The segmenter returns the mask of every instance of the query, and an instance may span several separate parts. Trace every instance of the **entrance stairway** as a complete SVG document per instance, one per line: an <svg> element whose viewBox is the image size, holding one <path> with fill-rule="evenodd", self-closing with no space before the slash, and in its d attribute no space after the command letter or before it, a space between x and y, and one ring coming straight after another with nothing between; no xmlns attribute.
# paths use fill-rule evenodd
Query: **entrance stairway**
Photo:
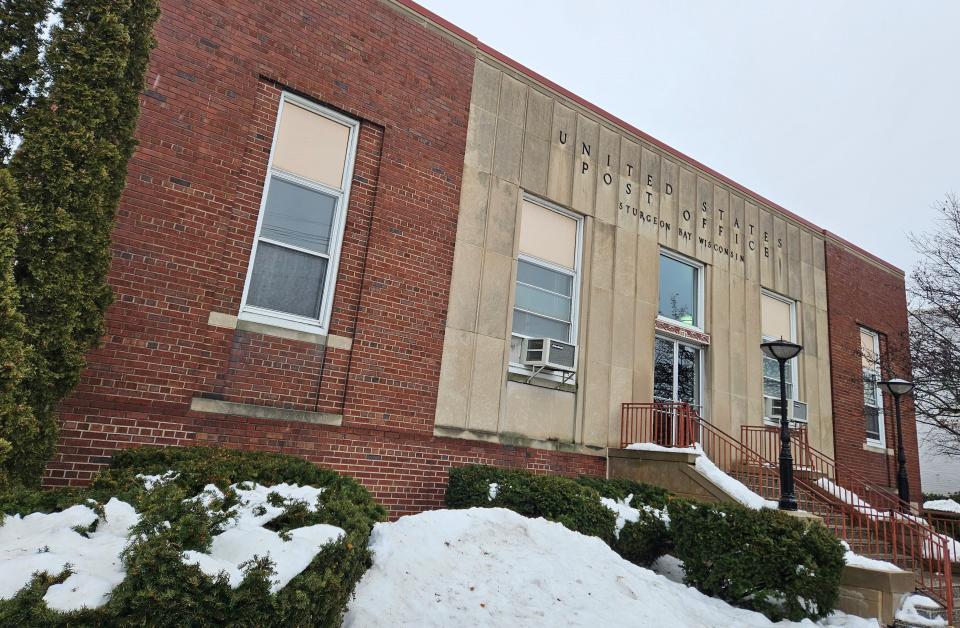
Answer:
<svg viewBox="0 0 960 628"><path fill-rule="evenodd" d="M791 443L795 472L795 493L800 508L821 517L825 525L849 545L854 552L875 559L887 561L915 574L917 589L941 605L952 624L959 625L955 600L960 598L960 585L953 582L954 563L960 558L960 546L949 536L939 533L897 496L873 486L858 474L810 446L804 430L793 430ZM621 448L633 443L647 443L674 448L699 447L714 464L766 499L776 501L780 493L778 465L779 430L765 427L744 426L739 440L702 419L688 403L623 403L621 413Z"/></svg>

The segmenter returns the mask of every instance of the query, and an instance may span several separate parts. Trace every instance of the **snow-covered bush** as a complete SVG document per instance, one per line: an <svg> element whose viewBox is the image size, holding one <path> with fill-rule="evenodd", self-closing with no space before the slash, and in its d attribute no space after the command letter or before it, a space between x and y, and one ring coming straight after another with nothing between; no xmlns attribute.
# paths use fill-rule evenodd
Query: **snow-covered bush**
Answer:
<svg viewBox="0 0 960 628"><path fill-rule="evenodd" d="M510 470L478 465L451 469L445 503L451 508L503 507L528 517L540 517L560 523L572 530L602 539L624 558L645 567L672 547L662 511L671 495L663 489L626 480L608 480L584 477L576 479L554 476L537 475L521 470ZM616 509L629 511L630 517L618 520ZM602 498L615 507L604 505Z"/></svg>
<svg viewBox="0 0 960 628"><path fill-rule="evenodd" d="M98 526L110 526L112 520L101 513L122 501L132 513L130 541L122 555L122 579L101 605L69 612L54 611L44 599L51 586L69 579L70 571L37 574L13 599L0 600L0 625L39 626L78 625L150 625L154 626L221 625L285 626L290 625L338 626L351 593L370 563L367 543L374 522L385 520L385 512L356 481L292 456L197 447L193 448L135 449L116 453L110 467L96 477L89 488L43 492L20 491L0 495L0 507L6 515L61 512L70 507L89 512L84 524L73 528L77 540L99 541ZM288 582L284 576L278 553L266 556L272 541L274 549L293 547L313 533L313 559L304 558ZM250 555L250 559L216 576L218 550L227 556ZM24 522L18 517L7 524Z"/></svg>
<svg viewBox="0 0 960 628"><path fill-rule="evenodd" d="M504 469L480 465L470 465L450 470L445 500L448 508L503 507L528 517L540 517L563 524L567 528L591 536L596 536L608 543L614 542L615 514L601 504L599 493L594 489L584 486L569 478L556 476L536 475L525 471Z"/></svg>
<svg viewBox="0 0 960 628"><path fill-rule="evenodd" d="M822 618L831 612L838 598L841 573L844 565L844 551L838 540L821 524L804 522L779 511L769 509L755 510L734 504L709 504L674 499L668 506L671 534L674 544L674 555L685 563L685 581L707 595L718 597L735 605L761 612L775 620L784 619Z"/></svg>

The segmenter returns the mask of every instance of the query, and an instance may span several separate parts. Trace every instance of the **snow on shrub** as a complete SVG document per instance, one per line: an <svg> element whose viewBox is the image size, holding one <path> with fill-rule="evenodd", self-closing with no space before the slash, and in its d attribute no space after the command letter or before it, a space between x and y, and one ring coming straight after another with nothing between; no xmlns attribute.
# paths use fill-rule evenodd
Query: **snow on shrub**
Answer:
<svg viewBox="0 0 960 628"><path fill-rule="evenodd" d="M49 557L31 558L39 573L31 578L25 562L17 574L0 566L0 625L150 625L165 626L241 624L263 626L296 625L338 626L352 590L371 562L366 544L373 524L385 518L385 512L356 481L291 456L207 448L132 449L116 454L110 467L96 477L88 489L41 492L19 491L0 495L0 507L7 516L0 530L0 545L17 536L21 550L28 551L40 542L25 526L47 526ZM90 558L98 545L103 550L98 557Z"/></svg>
<svg viewBox="0 0 960 628"><path fill-rule="evenodd" d="M647 565L670 549L670 540L663 511L670 494L661 488L625 480L607 480L586 477L576 480L562 477L537 475L521 470L511 470L479 465L451 469L446 498L447 505L452 508L489 507L504 507L528 517L540 517L560 523L572 530L600 538L626 559L641 565Z"/></svg>
<svg viewBox="0 0 960 628"><path fill-rule="evenodd" d="M704 593L742 607L761 612L775 620L786 618L797 621L806 617L814 619L826 616L833 608L838 598L840 578L844 563L844 550L839 541L821 524L804 522L779 511L767 509L753 510L737 504L709 504L675 500L668 505L671 535L674 545L673 554L684 563L685 581Z"/></svg>

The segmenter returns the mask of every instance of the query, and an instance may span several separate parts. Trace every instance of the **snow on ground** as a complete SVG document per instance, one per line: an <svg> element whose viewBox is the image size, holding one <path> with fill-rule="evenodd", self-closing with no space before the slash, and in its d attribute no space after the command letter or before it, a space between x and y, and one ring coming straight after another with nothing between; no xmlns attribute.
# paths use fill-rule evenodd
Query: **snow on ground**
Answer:
<svg viewBox="0 0 960 628"><path fill-rule="evenodd" d="M67 612L84 607L95 608L105 604L112 590L125 578L125 572L119 555L127 543L129 528L139 522L139 516L129 504L113 498L104 507L105 520L99 523L96 530L84 536L72 528L86 528L98 519L97 512L84 505L76 505L57 513L34 513L23 517L16 515L5 517L0 532L0 599L10 599L24 586L30 582L33 573L44 571L52 575L59 575L69 563L72 572L63 583L50 586L43 598L51 609Z"/></svg>
<svg viewBox="0 0 960 628"><path fill-rule="evenodd" d="M960 503L952 499L943 499L941 500L932 500L926 501L923 505L924 509L943 512L960 513Z"/></svg>
<svg viewBox="0 0 960 628"><path fill-rule="evenodd" d="M377 523L370 539L375 562L358 585L344 622L344 627L415 626L422 628L457 626L511 627L602 626L667 628L754 627L774 625L763 615L737 608L623 560L599 539L575 533L554 522L525 518L507 509L473 509L465 510L439 510L403 517L392 523ZM821 624L860 628L877 627L876 622L838 614ZM808 621L799 624L784 622L778 626L816 626Z"/></svg>
<svg viewBox="0 0 960 628"><path fill-rule="evenodd" d="M0 599L9 599L30 582L33 573L43 572L58 576L68 565L72 573L63 583L50 586L43 598L51 609L65 612L84 608L96 608L106 603L112 590L124 579L125 573L120 555L129 540L129 530L140 518L131 505L112 497L104 506L104 519L86 537L73 528L87 528L98 519L97 513L86 505L76 505L57 513L34 513L23 517L16 515L4 518L0 527ZM185 552L184 562L198 564L205 573L214 576L221 571L227 572L232 587L238 586L244 577L238 565L254 557L269 555L274 564L272 591L277 591L307 567L323 546L342 537L344 532L341 528L324 524L302 527L289 531L289 540L285 541L276 533L261 527L283 513L284 508L269 504L268 496L278 494L285 504L302 499L313 512L322 489L312 487L282 484L269 487L251 483L233 485L240 500L223 532L215 536L209 553ZM224 496L212 483L196 498L208 507L214 499ZM168 474L141 477L148 490L176 476Z"/></svg>
<svg viewBox="0 0 960 628"><path fill-rule="evenodd" d="M278 494L286 504L296 500L304 501L311 512L315 512L317 500L322 490L314 487L283 484L268 487L258 484L243 483L232 486L241 500L233 510L235 514L221 533L215 536L208 553L189 551L184 553L184 563L197 564L206 575L214 576L226 571L231 587L236 588L245 577L240 565L258 556L269 556L274 564L274 574L271 580L271 591L276 592L307 567L323 546L342 537L346 533L341 528L326 524L317 524L291 530L286 541L277 533L262 527L285 512L283 507L271 505L268 498L270 494ZM224 496L213 484L206 486L203 493L219 497Z"/></svg>
<svg viewBox="0 0 960 628"><path fill-rule="evenodd" d="M721 470L705 455L701 445L697 443L694 447L678 448L671 448L649 443L634 443L627 446L627 449L634 450L664 452L691 453L697 455L695 466L703 474L742 504L753 509L770 508L775 509L779 506L776 501L767 500L750 490L747 486Z"/></svg>
<svg viewBox="0 0 960 628"><path fill-rule="evenodd" d="M934 627L947 626L946 620L940 617L931 618L921 614L916 607L925 607L931 609L935 609L941 606L924 595L914 594L905 598L895 616L897 620L919 626L929 626Z"/></svg>

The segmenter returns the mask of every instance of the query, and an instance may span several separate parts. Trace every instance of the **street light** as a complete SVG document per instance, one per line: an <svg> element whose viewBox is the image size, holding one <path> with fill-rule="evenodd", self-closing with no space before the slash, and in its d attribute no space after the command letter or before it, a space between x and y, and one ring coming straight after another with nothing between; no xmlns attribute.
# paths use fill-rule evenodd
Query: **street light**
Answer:
<svg viewBox="0 0 960 628"><path fill-rule="evenodd" d="M906 459L902 432L900 399L902 395L909 394L914 388L914 383L898 378L878 382L878 386L885 392L893 396L895 402L897 442L898 474L897 472L898 493L901 500L906 504L910 504L909 486L906 465Z"/></svg>
<svg viewBox="0 0 960 628"><path fill-rule="evenodd" d="M780 441L779 468L781 493L778 507L783 510L796 511L798 508L794 492L793 469L793 462L790 443L790 431L787 402L785 374L786 363L798 355L802 350L802 345L781 339L761 343L761 349L765 355L776 360L779 364L780 384Z"/></svg>

